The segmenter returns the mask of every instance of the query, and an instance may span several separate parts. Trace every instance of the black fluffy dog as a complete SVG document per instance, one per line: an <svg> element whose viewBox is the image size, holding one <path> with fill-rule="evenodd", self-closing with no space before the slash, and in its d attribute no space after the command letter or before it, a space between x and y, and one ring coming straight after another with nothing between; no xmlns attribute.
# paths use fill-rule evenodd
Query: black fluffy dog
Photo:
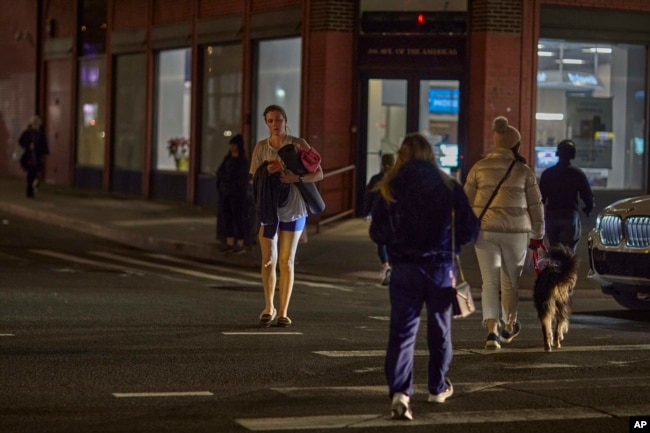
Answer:
<svg viewBox="0 0 650 433"><path fill-rule="evenodd" d="M550 248L546 257L548 263L536 279L534 290L534 302L542 327L545 351L550 352L553 346L557 348L561 348L561 342L564 338L564 333L568 332L568 328L571 311L570 306L571 296L577 281L578 259L570 248L560 244Z"/></svg>

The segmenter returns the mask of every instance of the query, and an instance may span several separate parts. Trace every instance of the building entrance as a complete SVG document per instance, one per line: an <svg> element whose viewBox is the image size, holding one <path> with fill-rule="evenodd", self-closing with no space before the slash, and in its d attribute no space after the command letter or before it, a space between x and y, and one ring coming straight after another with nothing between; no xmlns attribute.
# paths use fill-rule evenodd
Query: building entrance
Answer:
<svg viewBox="0 0 650 433"><path fill-rule="evenodd" d="M414 74L410 76L393 76L369 75L362 80L362 120L360 124L360 154L358 160L358 206L362 205L365 186L371 177L380 171L382 155L388 153L397 154L401 142L405 135L412 132L418 132L427 138L433 147L440 167L449 173L456 175L458 171L463 140L460 133L461 88L459 79L425 78Z"/></svg>

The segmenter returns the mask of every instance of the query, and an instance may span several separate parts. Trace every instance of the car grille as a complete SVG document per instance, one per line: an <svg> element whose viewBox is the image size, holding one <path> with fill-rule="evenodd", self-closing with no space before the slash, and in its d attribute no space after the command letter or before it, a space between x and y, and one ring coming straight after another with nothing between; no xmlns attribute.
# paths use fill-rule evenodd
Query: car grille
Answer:
<svg viewBox="0 0 650 433"><path fill-rule="evenodd" d="M630 217L625 220L625 225L627 237L626 244L627 246L636 247L646 247L650 245L650 217Z"/></svg>
<svg viewBox="0 0 650 433"><path fill-rule="evenodd" d="M633 247L645 247L650 246L650 217L640 216L629 217L623 223L619 216L613 215L607 215L602 217L600 225L600 239L602 244L606 246L615 246L620 244L624 237L626 238L626 246Z"/></svg>
<svg viewBox="0 0 650 433"><path fill-rule="evenodd" d="M613 252L607 252L599 250L593 250L593 262L596 272L602 275L617 275L631 277L650 279L650 268L648 265L648 255L644 254L637 254Z"/></svg>
<svg viewBox="0 0 650 433"><path fill-rule="evenodd" d="M619 216L611 215L607 215L602 217L600 224L600 237L602 245L610 246L614 246L619 244L623 237L621 219Z"/></svg>

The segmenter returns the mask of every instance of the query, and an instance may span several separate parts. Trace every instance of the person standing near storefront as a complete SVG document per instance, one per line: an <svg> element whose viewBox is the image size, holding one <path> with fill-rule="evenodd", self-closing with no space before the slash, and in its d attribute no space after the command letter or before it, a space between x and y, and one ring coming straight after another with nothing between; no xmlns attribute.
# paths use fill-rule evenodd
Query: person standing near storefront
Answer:
<svg viewBox="0 0 650 433"><path fill-rule="evenodd" d="M545 212L546 234L551 245L562 243L575 251L577 245L580 239L582 227L579 210L579 199L585 204L582 210L587 218L594 208L594 199L590 184L584 172L570 163L576 157L576 147L574 141L566 139L558 143L556 155L560 158L557 164L547 169L542 173L539 185L542 196L542 200L546 207Z"/></svg>
<svg viewBox="0 0 650 433"><path fill-rule="evenodd" d="M248 236L249 229L248 202L248 190L250 182L249 175L249 162L244 150L244 140L242 134L237 134L229 140L229 151L217 171L216 180L220 210L219 214L224 219L223 224L226 246L222 252L236 254L242 254L246 252L244 243Z"/></svg>
<svg viewBox="0 0 650 433"><path fill-rule="evenodd" d="M19 138L19 146L23 149L23 153L20 159L20 164L22 168L26 173L26 196L32 199L44 174L45 157L50 154L47 139L42 127L42 123L41 119L37 114L31 117L28 127Z"/></svg>
<svg viewBox="0 0 650 433"><path fill-rule="evenodd" d="M519 334L521 327L518 321L519 286L528 248L537 249L543 244L544 230L544 215L541 196L534 172L519 153L521 136L518 130L508 124L507 118L500 116L493 120L495 149L471 167L464 188L475 213L479 218L480 229L475 246L475 250L482 278L482 297L483 324L488 332L485 349L501 349L501 343L509 343ZM504 326L499 335L500 320Z"/></svg>

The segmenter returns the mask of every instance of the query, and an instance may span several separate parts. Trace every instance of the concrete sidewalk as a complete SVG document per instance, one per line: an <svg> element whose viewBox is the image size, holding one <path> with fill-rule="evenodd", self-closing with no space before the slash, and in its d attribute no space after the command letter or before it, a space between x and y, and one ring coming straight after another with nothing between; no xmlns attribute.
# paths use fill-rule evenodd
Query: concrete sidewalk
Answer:
<svg viewBox="0 0 650 433"><path fill-rule="evenodd" d="M28 199L25 195L24 179L0 178L0 220L10 225L12 214L76 231L90 234L136 248L187 257L199 260L257 269L261 261L259 247L255 245L244 255L224 255L218 251L224 246L216 240L216 223L215 210L182 204L119 197L100 192L46 185L42 185L35 199ZM296 261L296 273L365 281L379 283L380 266L375 247L368 235L368 222L360 218L349 218L321 227L320 233L315 233L315 226L308 224L308 242L299 246ZM464 247L461 258L466 278L473 288L480 288L481 280L473 247ZM586 279L587 267L587 255L584 235L578 250L582 261L578 288L586 295L601 295L599 287ZM532 287L535 275L533 270L526 270L522 286L523 292L528 292Z"/></svg>

